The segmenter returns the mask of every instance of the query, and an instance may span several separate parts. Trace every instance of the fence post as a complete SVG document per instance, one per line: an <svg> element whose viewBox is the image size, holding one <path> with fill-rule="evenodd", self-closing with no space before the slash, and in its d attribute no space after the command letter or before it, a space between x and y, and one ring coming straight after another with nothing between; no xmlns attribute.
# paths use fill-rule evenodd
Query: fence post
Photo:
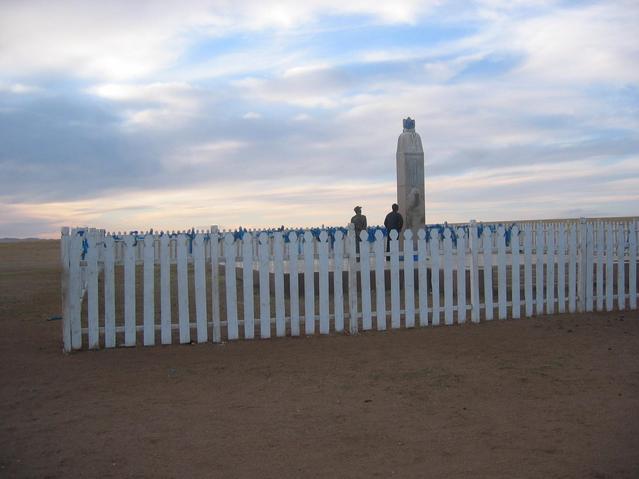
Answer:
<svg viewBox="0 0 639 479"><path fill-rule="evenodd" d="M60 245L61 261L61 295L62 317L62 329L63 349L66 353L71 351L71 329L69 301L69 248L70 242L69 231L69 227L61 227L61 241Z"/></svg>
<svg viewBox="0 0 639 479"><path fill-rule="evenodd" d="M469 234L469 238L471 253L471 272L470 276L471 298L471 321L477 323L480 319L479 283L479 269L478 246L478 241L476 220L470 220Z"/></svg>
<svg viewBox="0 0 639 479"><path fill-rule="evenodd" d="M586 267L586 219L582 216L579 221L579 235L577 249L577 260L579 267L579 271L577 284L578 312L583 313L585 310L585 299Z"/></svg>
<svg viewBox="0 0 639 479"><path fill-rule="evenodd" d="M347 250L349 268L348 277L349 323L349 333L352 335L357 334L358 330L358 314L357 309L358 303L357 296L356 245L356 240L354 227L354 223L349 223L348 228L347 238L348 252Z"/></svg>
<svg viewBox="0 0 639 479"><path fill-rule="evenodd" d="M343 268L343 252L344 248L343 233L339 230L335 232L334 253L334 328L336 333L342 333L344 329L344 315L343 292L343 280L342 276ZM291 295L291 304L293 304L292 299L292 292Z"/></svg>
<svg viewBox="0 0 639 479"><path fill-rule="evenodd" d="M71 341L71 349L78 350L82 348L81 313L82 291L82 273L80 264L82 253L82 236L79 235L78 231L74 229L71 233L68 249L69 265L69 279L67 292L68 292L67 298L69 310L69 326Z"/></svg>

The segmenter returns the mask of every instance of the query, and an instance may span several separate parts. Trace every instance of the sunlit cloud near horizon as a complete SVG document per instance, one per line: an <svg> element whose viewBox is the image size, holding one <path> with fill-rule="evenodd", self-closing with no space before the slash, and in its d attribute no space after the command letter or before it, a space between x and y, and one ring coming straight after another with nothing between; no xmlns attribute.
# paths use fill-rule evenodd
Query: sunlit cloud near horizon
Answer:
<svg viewBox="0 0 639 479"><path fill-rule="evenodd" d="M335 1L227 2L201 0L186 2L57 2L8 0L2 3L0 19L0 237L57 237L61 226L94 226L112 231L208 228L346 225L355 205L362 205L371 225L381 223L396 195L395 152L404 117L414 117L426 153L426 222L639 215L639 191L639 4L635 1L455 1L339 2Z"/></svg>

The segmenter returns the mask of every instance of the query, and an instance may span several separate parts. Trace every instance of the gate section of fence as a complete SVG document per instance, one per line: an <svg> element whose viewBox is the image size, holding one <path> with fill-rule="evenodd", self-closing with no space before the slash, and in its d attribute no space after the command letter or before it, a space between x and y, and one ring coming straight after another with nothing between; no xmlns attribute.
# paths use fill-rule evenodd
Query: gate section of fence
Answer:
<svg viewBox="0 0 639 479"><path fill-rule="evenodd" d="M302 232L218 232L216 228L206 232L107 234L104 230L63 228L61 244L64 351L158 344L218 342L243 339L354 333L365 331L461 324L572 312L637 309L637 221L583 221L499 226L470 223L466 225L433 227L388 237L380 230L355 235L354 230L309 230Z"/></svg>

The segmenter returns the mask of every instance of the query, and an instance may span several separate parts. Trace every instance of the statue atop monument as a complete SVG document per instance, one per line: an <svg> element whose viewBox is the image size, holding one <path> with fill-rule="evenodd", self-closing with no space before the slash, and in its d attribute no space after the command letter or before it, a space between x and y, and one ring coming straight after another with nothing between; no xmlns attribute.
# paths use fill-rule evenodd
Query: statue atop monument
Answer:
<svg viewBox="0 0 639 479"><path fill-rule="evenodd" d="M400 208L400 212L404 218L404 229L411 229L416 236L417 231L425 225L425 191L424 168L424 154L420 136L415 130L415 120L409 117L403 120L403 131L399 136L396 156L397 178L397 202Z"/></svg>
<svg viewBox="0 0 639 479"><path fill-rule="evenodd" d="M415 120L409 117L405 119L403 119L403 131L405 132L410 131L414 131L415 129Z"/></svg>

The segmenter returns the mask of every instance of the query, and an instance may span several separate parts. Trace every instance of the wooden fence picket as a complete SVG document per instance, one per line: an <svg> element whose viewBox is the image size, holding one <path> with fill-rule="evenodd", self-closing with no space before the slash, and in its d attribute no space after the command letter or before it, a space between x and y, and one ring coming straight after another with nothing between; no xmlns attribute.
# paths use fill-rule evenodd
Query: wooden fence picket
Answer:
<svg viewBox="0 0 639 479"><path fill-rule="evenodd" d="M187 237L184 233L179 233L176 241L177 251L177 276L178 298L178 312L179 334L179 342L182 344L187 344L191 342L190 329L189 287L188 276Z"/></svg>
<svg viewBox="0 0 639 479"><path fill-rule="evenodd" d="M439 239L439 232L434 229L430 231L430 239L429 243L431 262L431 275L432 297L432 304L431 321L433 326L436 326L440 324L440 299L439 282L440 262Z"/></svg>
<svg viewBox="0 0 639 479"><path fill-rule="evenodd" d="M244 339L253 339L255 335L255 322L253 274L253 238L250 232L245 232L242 238L242 272L243 294L243 299Z"/></svg>
<svg viewBox="0 0 639 479"><path fill-rule="evenodd" d="M618 309L621 311L625 309L625 255L626 241L624 228L622 223L617 223L617 244L616 253L618 273L617 278L617 299Z"/></svg>
<svg viewBox="0 0 639 479"><path fill-rule="evenodd" d="M427 296L428 298L427 262L426 233L425 229L420 229L418 232L417 250L418 260L418 290L419 312L419 324L421 327L428 326L428 307Z"/></svg>
<svg viewBox="0 0 639 479"><path fill-rule="evenodd" d="M544 229L543 225L539 225L536 231L535 246L535 256L536 262L535 266L536 300L536 315L543 315L544 305L544 251L545 247L544 242Z"/></svg>
<svg viewBox="0 0 639 479"><path fill-rule="evenodd" d="M604 307L604 275L605 253L605 231L603 223L599 221L594 239L594 244L593 248L595 252L596 258L596 311L603 311Z"/></svg>
<svg viewBox="0 0 639 479"><path fill-rule="evenodd" d="M385 239L381 230L376 230L375 235L374 251L375 257L375 281L376 303L376 322L377 330L386 330L386 314L385 291L385 264L386 260L385 255Z"/></svg>
<svg viewBox="0 0 639 479"><path fill-rule="evenodd" d="M629 224L628 245L628 259L629 283L628 287L629 305L629 309L637 309L637 242L637 222L633 222Z"/></svg>
<svg viewBox="0 0 639 479"><path fill-rule="evenodd" d="M143 246L143 342L144 346L151 346L155 344L155 250L155 238L149 234L144 237Z"/></svg>
<svg viewBox="0 0 639 479"><path fill-rule="evenodd" d="M370 244L368 240L368 231L361 231L360 236L360 263L362 316L362 330L368 330L372 329L372 309L371 298L370 275Z"/></svg>
<svg viewBox="0 0 639 479"><path fill-rule="evenodd" d="M62 312L62 329L63 351L67 352L71 352L72 348L71 343L71 320L69 308L70 304L69 298L69 278L70 260L69 255L71 240L70 231L69 227L62 227L60 244L61 288Z"/></svg>
<svg viewBox="0 0 639 479"><path fill-rule="evenodd" d="M456 232L457 240L456 252L457 256L457 322L461 324L465 323L466 319L466 240L464 228L458 228Z"/></svg>
<svg viewBox="0 0 639 479"><path fill-rule="evenodd" d="M98 248L96 238L94 234L89 234L87 238L88 248L86 256L87 266L87 305L88 327L88 349L99 349L99 316L98 293Z"/></svg>
<svg viewBox="0 0 639 479"><path fill-rule="evenodd" d="M357 240L352 222L349 226L349 230L347 236L348 271L348 294L349 316L349 334L354 335L358 333L358 306L357 283L357 259L356 246Z"/></svg>
<svg viewBox="0 0 639 479"><path fill-rule="evenodd" d="M497 230L497 252L498 274L498 319L506 319L507 315L507 301L506 252L505 229L503 225L500 225Z"/></svg>
<svg viewBox="0 0 639 479"><path fill-rule="evenodd" d="M212 226L210 231L209 246L211 269L210 284L211 282L211 300L212 338L212 342L216 343L221 342L221 328L220 293L219 259L220 253L219 235L217 226Z"/></svg>
<svg viewBox="0 0 639 479"><path fill-rule="evenodd" d="M225 233L223 242L225 262L225 280L227 320L227 336L228 340L235 340L239 338L239 329L237 311L236 269L236 253L234 241L234 237L232 233Z"/></svg>
<svg viewBox="0 0 639 479"><path fill-rule="evenodd" d="M269 239L266 233L262 232L258 237L259 265L259 288L260 310L260 338L267 339L271 337L271 318L270 295L269 262Z"/></svg>
<svg viewBox="0 0 639 479"><path fill-rule="evenodd" d="M476 223L473 219L470 224L469 229L469 238L471 254L471 267L470 276L471 298L471 322L478 323L480 319L480 301L479 278L479 241Z"/></svg>
<svg viewBox="0 0 639 479"><path fill-rule="evenodd" d="M104 240L104 329L104 342L106 348L111 348L116 346L115 305L115 271L114 240L112 235L107 235Z"/></svg>
<svg viewBox="0 0 639 479"><path fill-rule="evenodd" d="M197 343L203 343L208 341L208 326L207 301L206 272L204 246L205 237L200 233L197 233L193 241L193 250L195 293L196 321Z"/></svg>
<svg viewBox="0 0 639 479"><path fill-rule="evenodd" d="M519 229L517 225L515 225L511 228L510 239L510 243L512 263L511 268L511 297L512 305L511 307L513 319L519 319L521 315L521 300L520 296L521 290L520 279L520 246Z"/></svg>
<svg viewBox="0 0 639 479"><path fill-rule="evenodd" d="M585 218L580 218L580 222L578 227L577 258L578 267L577 286L577 308L578 312L584 312L586 309L586 282L587 270L586 266L587 238L587 226Z"/></svg>
<svg viewBox="0 0 639 479"><path fill-rule="evenodd" d="M290 302L290 324L291 336L300 336L299 297L299 289L298 238L297 234L294 232L289 232L289 280Z"/></svg>
<svg viewBox="0 0 639 479"><path fill-rule="evenodd" d="M305 335L313 335L315 330L315 314L314 291L314 252L313 237L311 231L306 231L303 236L304 240L304 290L305 294L304 298L305 308Z"/></svg>
<svg viewBox="0 0 639 479"><path fill-rule="evenodd" d="M573 314L576 310L577 277L577 225L574 224L569 227L569 237L568 241L569 253L568 276L568 311Z"/></svg>
<svg viewBox="0 0 639 479"><path fill-rule="evenodd" d="M530 224L525 224L523 232L524 256L524 284L525 306L525 316L530 318L533 314L534 299L533 296L532 269L532 232Z"/></svg>
<svg viewBox="0 0 639 479"><path fill-rule="evenodd" d="M613 311L613 288L614 284L613 267L614 243L614 234L612 222L606 222L606 241L606 262L605 293L606 297L605 301L606 305L606 311Z"/></svg>
<svg viewBox="0 0 639 479"><path fill-rule="evenodd" d="M565 313L565 274L566 268L565 245L565 228L563 223L560 223L558 227L557 257L557 287L558 309L558 313Z"/></svg>
<svg viewBox="0 0 639 479"><path fill-rule="evenodd" d="M170 260L170 240L168 234L162 234L160 238L160 297L161 295L160 308L161 338L161 344L171 344L172 340L171 319L171 301Z"/></svg>
<svg viewBox="0 0 639 479"><path fill-rule="evenodd" d="M492 320L494 315L493 294L493 287L492 268L493 264L492 235L490 228L485 228L482 235L483 257L484 298L485 310L485 320Z"/></svg>
<svg viewBox="0 0 639 479"><path fill-rule="evenodd" d="M125 251L124 264L124 310L125 346L135 346L136 342L136 277L135 238L131 235L126 235L124 238Z"/></svg>
<svg viewBox="0 0 639 479"><path fill-rule="evenodd" d="M404 252L403 256L404 262L404 289L405 321L404 323L406 328L413 328L415 325L415 312L414 289L414 260L413 233L409 228L403 232L404 238Z"/></svg>
<svg viewBox="0 0 639 479"><path fill-rule="evenodd" d="M593 224L589 223L586 226L586 235L585 242L586 240L585 259L586 263L585 268L586 273L585 278L585 308L587 312L593 311L593 268L594 258L593 254L594 242Z"/></svg>
<svg viewBox="0 0 639 479"><path fill-rule="evenodd" d="M82 250L82 245L83 237L78 234L74 231L70 239L69 254L69 289L68 294L69 308L69 317L71 341L71 346L73 350L78 350L82 348L81 313L82 290L81 272L80 265Z"/></svg>
<svg viewBox="0 0 639 479"><path fill-rule="evenodd" d="M391 230L389 234L391 239L390 244L390 252L391 274L390 278L391 286L391 326L394 330L400 327L400 308L399 259L399 240L397 230Z"/></svg>
<svg viewBox="0 0 639 479"><path fill-rule="evenodd" d="M275 328L277 337L284 337L286 334L285 309L284 271L284 246L283 233L278 231L274 233L273 242L274 281L275 295Z"/></svg>
<svg viewBox="0 0 639 479"><path fill-rule="evenodd" d="M453 313L454 309L453 298L453 272L452 249L452 237L450 229L447 226L444 230L443 248L444 258L444 276L444 323L447 325L453 325Z"/></svg>
<svg viewBox="0 0 639 479"><path fill-rule="evenodd" d="M319 235L319 240L317 244L319 260L319 330L320 334L329 334L329 276L328 271L329 267L328 256L328 235L326 231L322 230Z"/></svg>
<svg viewBox="0 0 639 479"><path fill-rule="evenodd" d="M335 332L342 333L344 330L344 313L343 290L343 278L344 246L344 237L342 231L336 231L334 237L334 277L333 281L334 293L334 326Z"/></svg>
<svg viewBox="0 0 639 479"><path fill-rule="evenodd" d="M548 224L546 231L546 289L546 314L554 314L555 310L554 299L554 293L555 281L554 277L555 271L555 243L554 224Z"/></svg>

